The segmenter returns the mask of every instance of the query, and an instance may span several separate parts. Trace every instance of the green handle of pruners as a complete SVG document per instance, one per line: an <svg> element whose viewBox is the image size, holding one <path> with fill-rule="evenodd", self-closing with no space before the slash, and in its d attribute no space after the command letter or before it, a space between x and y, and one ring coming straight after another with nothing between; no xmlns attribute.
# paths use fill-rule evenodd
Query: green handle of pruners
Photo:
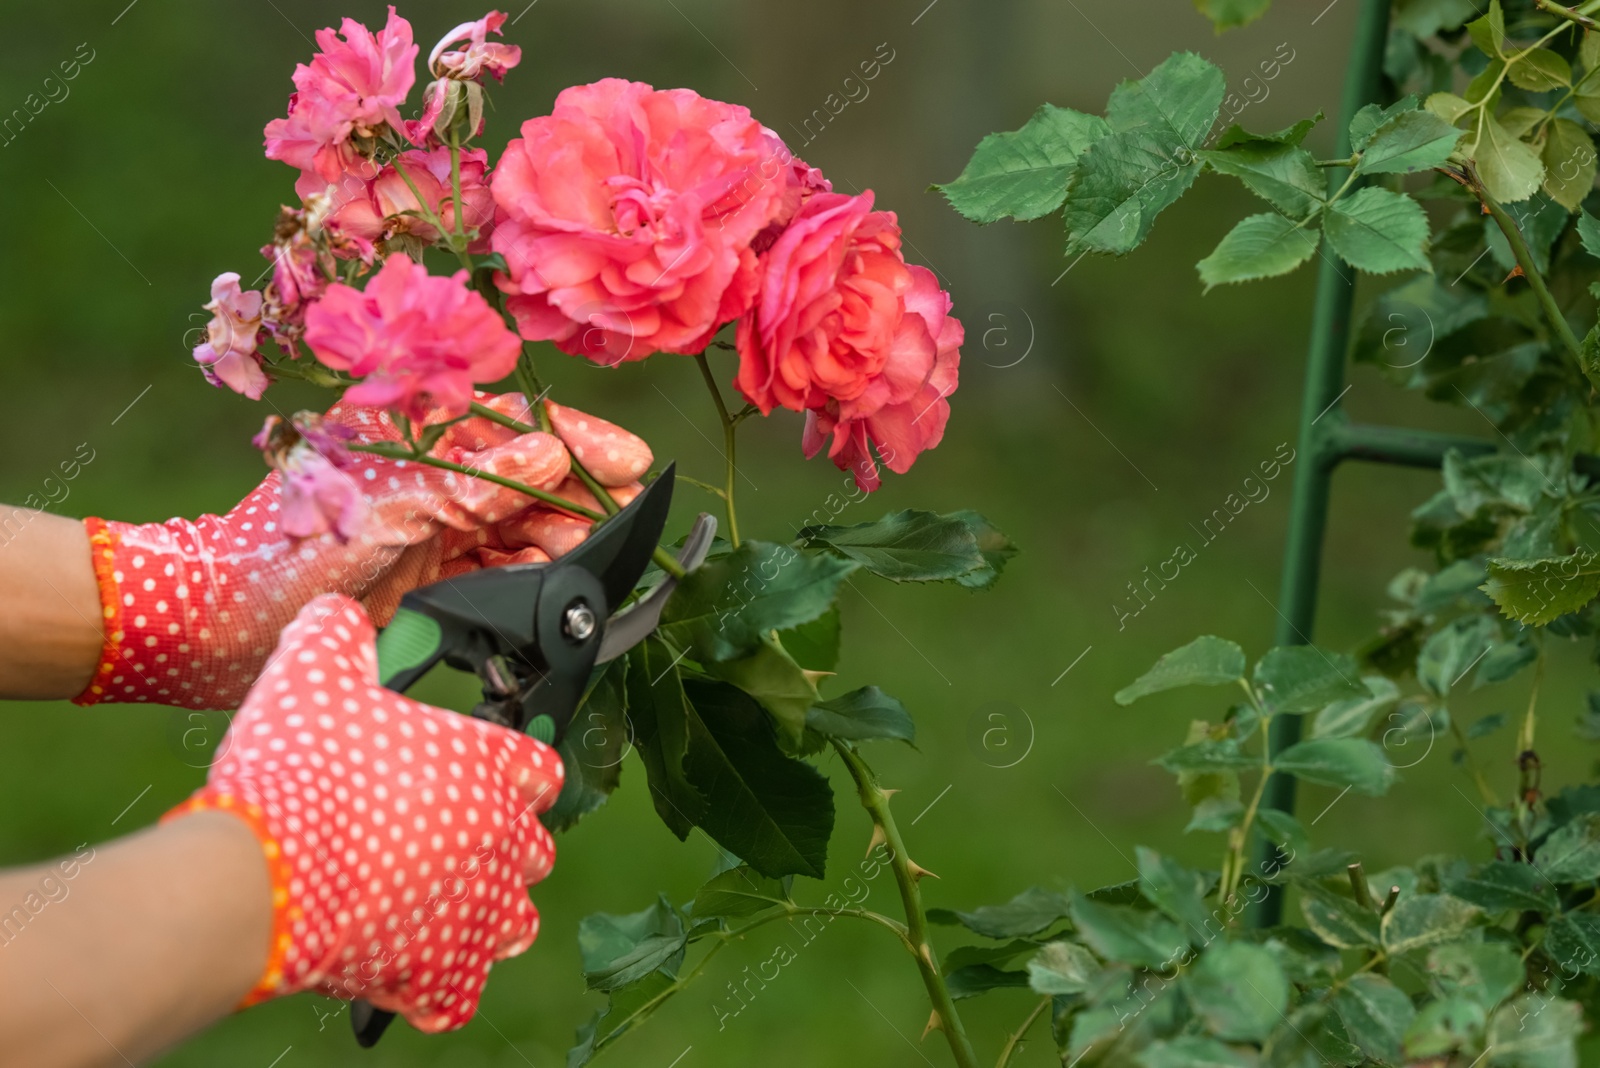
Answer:
<svg viewBox="0 0 1600 1068"><path fill-rule="evenodd" d="M379 680L384 686L402 691L406 687L393 685L396 681L436 662L442 654L443 632L438 622L428 615L403 606L397 609L388 626L379 633L376 644Z"/></svg>

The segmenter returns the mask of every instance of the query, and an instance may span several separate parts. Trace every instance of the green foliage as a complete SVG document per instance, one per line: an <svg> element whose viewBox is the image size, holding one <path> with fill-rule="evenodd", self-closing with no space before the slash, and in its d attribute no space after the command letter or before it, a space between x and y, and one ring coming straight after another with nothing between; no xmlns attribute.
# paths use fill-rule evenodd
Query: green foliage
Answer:
<svg viewBox="0 0 1600 1068"><path fill-rule="evenodd" d="M1170 689L1195 685L1219 685L1243 681L1245 666L1244 652L1236 643L1207 635L1197 639L1185 646L1165 655L1138 680L1114 695L1118 704L1127 705L1144 696Z"/></svg>
<svg viewBox="0 0 1600 1068"><path fill-rule="evenodd" d="M986 224L1008 216L1027 221L1056 211L1065 197L1067 181L1081 154L1110 131L1104 119L1045 103L1017 132L991 134L981 142L967 166L954 182L932 187L943 192L953 208L974 221Z"/></svg>
<svg viewBox="0 0 1600 1068"><path fill-rule="evenodd" d="M850 526L812 526L801 529L796 543L805 549L818 548L857 564L872 573L897 582L956 581L976 588L991 584L1015 548L980 515L972 511L943 515L918 511L900 511L876 521Z"/></svg>

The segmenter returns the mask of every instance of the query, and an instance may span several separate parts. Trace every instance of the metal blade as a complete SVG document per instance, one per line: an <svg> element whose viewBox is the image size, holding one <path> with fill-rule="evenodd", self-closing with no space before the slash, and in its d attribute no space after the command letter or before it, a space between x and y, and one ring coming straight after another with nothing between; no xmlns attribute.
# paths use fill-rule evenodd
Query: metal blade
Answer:
<svg viewBox="0 0 1600 1068"><path fill-rule="evenodd" d="M600 580L606 595L605 615L613 614L633 591L649 563L666 525L675 481L675 464L669 464L659 477L641 492L639 496L616 515L600 525L575 549L546 567L550 569L582 568Z"/></svg>
<svg viewBox="0 0 1600 1068"><path fill-rule="evenodd" d="M596 663L603 663L616 659L641 642L656 630L665 606L679 580L669 575L646 596L629 609L610 620L606 626ZM703 562L713 542L717 526L715 518L703 512L697 519L677 557L685 571L692 571Z"/></svg>

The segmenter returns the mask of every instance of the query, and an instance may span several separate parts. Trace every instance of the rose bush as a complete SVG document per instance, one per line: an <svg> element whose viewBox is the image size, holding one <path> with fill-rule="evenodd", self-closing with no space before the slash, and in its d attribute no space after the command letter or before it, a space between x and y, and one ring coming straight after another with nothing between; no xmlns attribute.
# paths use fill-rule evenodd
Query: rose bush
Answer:
<svg viewBox="0 0 1600 1068"><path fill-rule="evenodd" d="M207 337L193 354L209 382L258 400L277 378L296 378L343 393L327 413L269 417L255 442L276 472L282 532L291 539L365 537L396 521L366 487L375 482L435 487L431 519L452 529L464 514L477 520L471 545L451 545L436 570L550 561L570 551L644 489L657 453L629 430L551 399L535 368L533 342L607 365L674 353L697 361L727 444L723 489L688 478L720 499L727 537L691 575L658 549L657 565L681 577L656 635L594 676L578 716L593 726L562 742L566 785L544 822L560 831L599 807L618 783L625 748L636 748L656 811L679 839L698 828L742 862L733 876L785 896L790 876L822 877L834 818L832 790L811 758L837 752L890 848L883 856L908 899L902 939L957 1052L966 1046L944 977L931 958L915 882L926 873L905 854L860 744L877 739L912 741L915 729L901 704L871 685L825 698L840 654L838 590L858 570L899 582L952 582L974 590L994 583L1014 547L979 514L902 511L851 527L812 524L780 543L740 537L733 461L739 424L783 409L804 414L801 448L851 470L863 496L881 485L880 465L902 474L943 436L957 382L962 329L932 271L905 262L897 217L875 207L872 192L845 197L741 106L615 78L563 90L549 115L531 117L497 159L474 143L485 129L486 86L520 64L521 48L497 41L507 17L498 11L451 29L430 52L419 118L405 117L418 52L409 23L393 10L377 34L351 20L317 33L318 54L296 69L288 113L265 126L266 156L295 168L298 204L283 207L263 254L273 262L265 289L245 291L232 271L214 282ZM664 980L673 951L592 985L621 997ZM577 1064L630 1027L603 1014L581 1034ZM695 931L732 935L731 916L706 912ZM479 389L510 377L516 391L494 396ZM712 351L732 353L737 366L714 370ZM731 411L723 382L749 402Z"/></svg>

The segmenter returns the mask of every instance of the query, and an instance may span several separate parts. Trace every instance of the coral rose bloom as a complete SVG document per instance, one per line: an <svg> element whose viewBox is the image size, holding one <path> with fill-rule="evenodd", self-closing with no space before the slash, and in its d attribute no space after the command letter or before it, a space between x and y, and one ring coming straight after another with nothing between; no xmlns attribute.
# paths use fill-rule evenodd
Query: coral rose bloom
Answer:
<svg viewBox="0 0 1600 1068"><path fill-rule="evenodd" d="M499 213L491 245L507 259L509 274L498 279L524 338L554 341L561 350L607 363L641 359L657 351L688 353L702 351L717 327L743 314L753 297L756 261L750 242L783 210L792 156L777 137L754 120L745 108L705 99L686 89L656 91L645 84L610 79L562 91L550 116L528 120L497 164L491 185Z"/></svg>
<svg viewBox="0 0 1600 1068"><path fill-rule="evenodd" d="M871 191L855 196L818 191L807 197L788 226L762 256L760 294L752 311L740 321L737 342L741 362L735 385L765 415L778 406L809 413L803 446L813 456L831 433L830 456L841 469L852 469L863 489L876 489L879 481L869 442L892 469L904 473L919 453L939 443L948 414L947 397L956 387L962 328L948 313L951 302L929 270L906 264L900 252L900 233L894 214L874 210Z"/></svg>
<svg viewBox="0 0 1600 1068"><path fill-rule="evenodd" d="M449 417L465 414L473 398L472 384L496 381L512 372L521 344L479 293L468 289L465 269L450 277L433 277L403 254L393 254L363 291L336 282L306 314L305 341L320 361L331 368L346 371L363 380L350 388L345 397L352 403L399 410L420 424L433 415Z"/></svg>

